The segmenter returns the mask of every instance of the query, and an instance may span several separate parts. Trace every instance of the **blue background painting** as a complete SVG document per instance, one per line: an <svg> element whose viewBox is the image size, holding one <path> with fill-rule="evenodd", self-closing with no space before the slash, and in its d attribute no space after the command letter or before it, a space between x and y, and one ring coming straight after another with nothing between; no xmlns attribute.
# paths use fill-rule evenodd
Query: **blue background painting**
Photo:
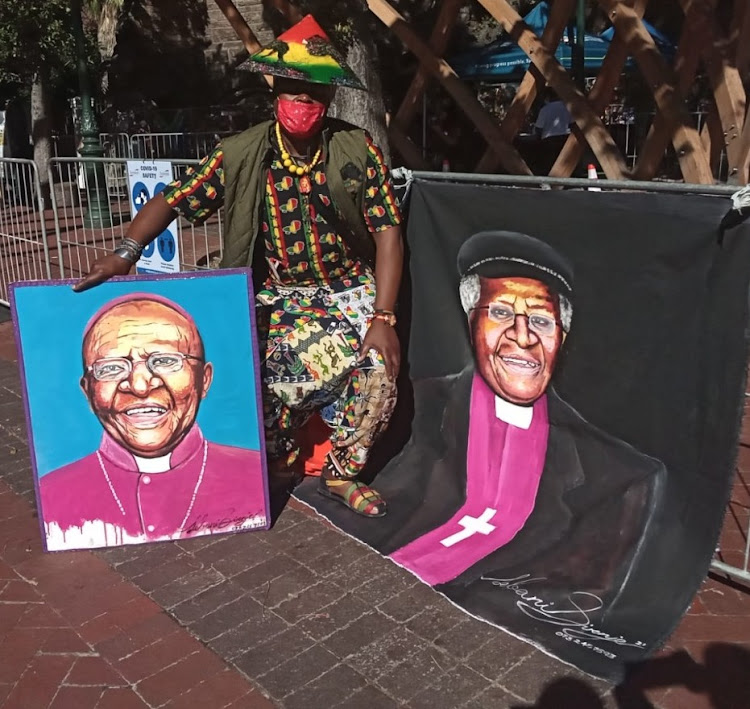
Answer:
<svg viewBox="0 0 750 709"><path fill-rule="evenodd" d="M69 284L16 286L13 293L20 331L38 477L94 452L99 445L103 429L91 411L79 384L82 373L81 344L84 328L94 313L109 300L133 292L154 293L173 300L192 315L203 338L207 357L214 367L213 383L200 408L197 421L208 441L260 451L260 427L257 406L255 364L248 287L250 274L230 273L160 279L111 282L82 293L74 293Z"/></svg>

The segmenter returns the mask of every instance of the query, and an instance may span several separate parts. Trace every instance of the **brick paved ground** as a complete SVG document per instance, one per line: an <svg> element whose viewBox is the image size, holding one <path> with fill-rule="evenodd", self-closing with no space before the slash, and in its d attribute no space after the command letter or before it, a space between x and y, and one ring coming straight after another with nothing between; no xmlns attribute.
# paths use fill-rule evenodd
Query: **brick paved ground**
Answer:
<svg viewBox="0 0 750 709"><path fill-rule="evenodd" d="M750 590L713 576L705 582L694 604L663 652L623 687L615 688L586 676L491 627L467 617L407 573L359 545L296 504L287 504L272 531L80 553L42 554L34 505L17 372L13 363L0 360L0 705L11 709L168 706L175 707L270 706L260 691L284 709L343 707L378 709L387 707L493 709L585 709L659 707L663 709L710 707L746 709L750 704ZM740 471L722 541L727 561L736 563L750 512L750 448L741 448ZM0 324L0 357L13 358L6 324Z"/></svg>

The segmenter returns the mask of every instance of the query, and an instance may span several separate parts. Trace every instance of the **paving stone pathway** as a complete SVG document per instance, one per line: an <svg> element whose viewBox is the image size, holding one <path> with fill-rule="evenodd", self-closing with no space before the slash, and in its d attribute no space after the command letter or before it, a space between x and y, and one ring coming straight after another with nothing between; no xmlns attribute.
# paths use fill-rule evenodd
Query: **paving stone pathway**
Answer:
<svg viewBox="0 0 750 709"><path fill-rule="evenodd" d="M750 590L713 576L706 581L690 611L662 653L623 688L584 675L504 633L466 615L404 571L350 539L295 502L288 503L270 532L239 534L93 552L42 553L16 364L0 360L0 706L9 709L123 709L151 707L327 709L331 707L442 709L566 709L736 707L750 707ZM743 532L750 514L750 452L742 448L737 485L721 542L731 564L744 544Z"/></svg>

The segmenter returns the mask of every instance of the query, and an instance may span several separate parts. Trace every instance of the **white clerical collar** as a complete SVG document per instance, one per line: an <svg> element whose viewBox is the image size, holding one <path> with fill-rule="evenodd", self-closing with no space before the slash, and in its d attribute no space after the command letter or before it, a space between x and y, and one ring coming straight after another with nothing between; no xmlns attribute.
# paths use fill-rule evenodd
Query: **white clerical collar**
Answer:
<svg viewBox="0 0 750 709"><path fill-rule="evenodd" d="M170 465L171 453L167 454L167 455L154 458L145 458L134 456L137 467L140 473L147 473L154 474L166 472L170 470Z"/></svg>
<svg viewBox="0 0 750 709"><path fill-rule="evenodd" d="M522 406L514 404L496 395L495 398L495 414L498 419L511 425L526 430L528 430L532 422L533 414L533 406Z"/></svg>

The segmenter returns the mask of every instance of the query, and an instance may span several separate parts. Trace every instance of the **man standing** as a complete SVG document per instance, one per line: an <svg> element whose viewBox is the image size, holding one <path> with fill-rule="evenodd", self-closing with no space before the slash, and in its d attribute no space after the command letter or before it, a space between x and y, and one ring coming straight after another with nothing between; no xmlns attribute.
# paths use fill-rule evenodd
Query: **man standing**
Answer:
<svg viewBox="0 0 750 709"><path fill-rule="evenodd" d="M332 447L323 469L318 492L367 517L384 516L387 506L379 494L357 479L376 438L388 422L395 403L400 354L394 310L401 277L403 254L399 213L383 154L364 130L325 117L337 84L363 88L314 19L308 16L250 59L250 69L274 76L274 112L277 120L260 124L223 142L192 171L171 184L140 211L119 249L97 261L76 287L79 291L117 275L125 275L143 250L173 219L176 212L198 224L225 204L223 267L254 266L261 345L266 350L262 370L268 456L283 465L291 465L300 453L293 434L316 411L330 427Z"/></svg>
<svg viewBox="0 0 750 709"><path fill-rule="evenodd" d="M545 96L544 103L540 110L534 126L538 134L542 140L569 135L572 118L565 104L558 98L554 94L551 89L547 89Z"/></svg>
<svg viewBox="0 0 750 709"><path fill-rule="evenodd" d="M79 383L104 432L99 449L40 478L39 489L48 549L85 548L177 538L263 527L267 524L262 463L259 452L206 441L196 421L199 408L211 386L215 369L206 358L203 340L192 317L176 303L156 295L135 293L106 303L90 320L84 331L82 345L83 373Z"/></svg>
<svg viewBox="0 0 750 709"><path fill-rule="evenodd" d="M572 118L565 104L557 97L552 89L548 87L545 93L544 103L541 108L534 126L535 132L540 140L541 165L539 169L541 174L548 174L553 166L569 135Z"/></svg>

